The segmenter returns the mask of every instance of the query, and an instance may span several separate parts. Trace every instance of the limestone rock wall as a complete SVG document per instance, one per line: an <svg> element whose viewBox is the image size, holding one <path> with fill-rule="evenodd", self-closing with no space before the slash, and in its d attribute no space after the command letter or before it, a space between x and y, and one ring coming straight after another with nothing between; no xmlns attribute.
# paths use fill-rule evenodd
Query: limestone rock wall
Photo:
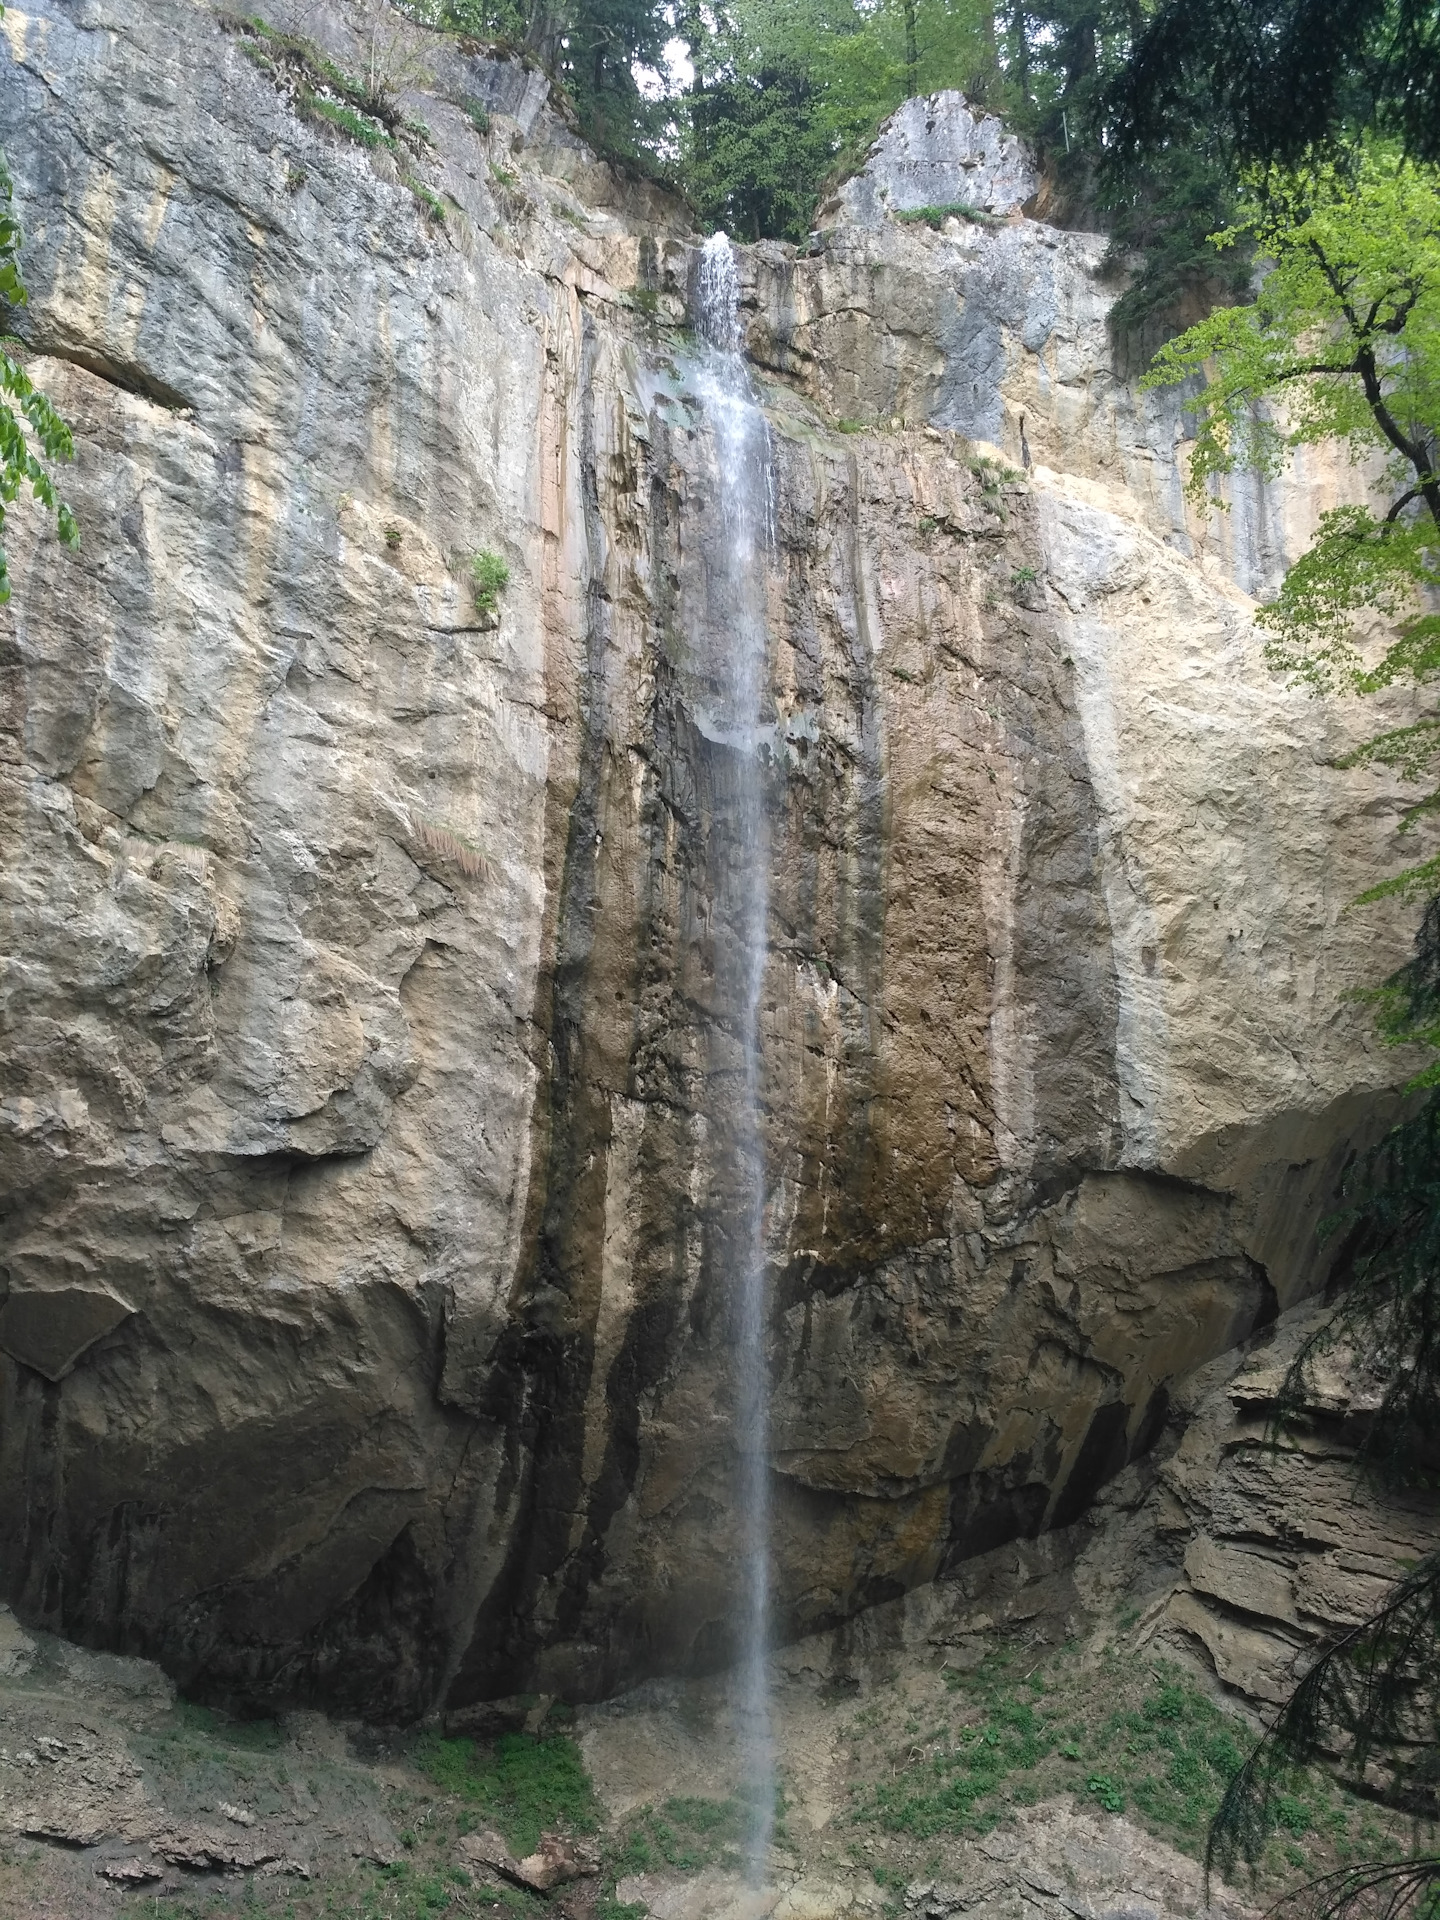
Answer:
<svg viewBox="0 0 1440 1920"><path fill-rule="evenodd" d="M732 1611L727 1114L734 1084L729 749L707 720L707 667L726 632L705 580L717 528L713 450L682 321L694 249L675 206L596 163L536 79L435 40L395 153L298 117L261 44L186 0L51 0L6 12L5 138L28 214L33 367L77 427L78 558L17 511L3 640L0 1120L0 1591L27 1623L160 1661L184 1683L235 1700L309 1699L385 1718L531 1690L593 1695L649 1670L723 1661ZM1257 664L1236 552L1182 520L1171 429L1107 372L1097 242L1023 221L954 238L869 208L805 253L763 245L744 257L748 334L772 422L771 930L762 1012L780 1632L820 1628L1008 1538L1065 1522L1159 1430L1176 1381L1316 1281L1308 1229L1352 1140L1383 1122L1405 1071L1341 994L1405 953L1404 914L1342 919L1345 903L1396 851L1397 796L1380 775L1334 767L1356 724L1284 691ZM465 577L481 548L511 568L496 615L477 613ZM317 6L306 19L341 64L357 57L342 19ZM1031 475L997 465L1027 407ZM1288 539L1314 505L1302 490L1271 518Z"/></svg>
<svg viewBox="0 0 1440 1920"><path fill-rule="evenodd" d="M1273 1337L1254 1341L1244 1356L1227 1356L1201 1371L1185 1391L1186 1430L1161 1467L1155 1490L1144 1511L1158 1543L1176 1565L1174 1590L1151 1608L1146 1634L1191 1648L1231 1687L1267 1710L1287 1700L1318 1649L1376 1612L1395 1582L1420 1559L1440 1549L1440 1518L1428 1493L1386 1490L1365 1468L1362 1449L1380 1386L1342 1349L1323 1362L1304 1413L1275 1445L1269 1426L1287 1365L1325 1310L1308 1306L1284 1320Z"/></svg>

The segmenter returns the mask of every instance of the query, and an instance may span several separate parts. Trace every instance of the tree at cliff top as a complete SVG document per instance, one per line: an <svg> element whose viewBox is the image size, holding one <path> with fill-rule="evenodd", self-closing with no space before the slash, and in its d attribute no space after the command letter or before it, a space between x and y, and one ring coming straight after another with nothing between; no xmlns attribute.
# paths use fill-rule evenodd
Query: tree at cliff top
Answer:
<svg viewBox="0 0 1440 1920"><path fill-rule="evenodd" d="M1172 319L1202 279L1206 299L1234 297L1244 280L1243 267L1221 268L1203 238L1230 217L1229 172L1217 162L1208 117L1195 115L1184 140L1146 157L1114 182L1100 174L1103 87L1120 68L1140 23L1132 0L945 0L673 0L399 0L412 18L537 54L572 95L587 136L605 153L668 171L690 199L701 221L749 238L805 238L826 185L859 164L882 121L907 97L953 87L998 112L1035 144L1052 178L1051 217L1114 227L1113 265L1142 266L1117 309L1123 327L1140 330L1155 312ZM679 86L664 56L676 44L684 47L692 74Z"/></svg>
<svg viewBox="0 0 1440 1920"><path fill-rule="evenodd" d="M652 162L665 141L668 116L661 105L642 91L636 69L656 68L674 31L669 8L658 0L398 0L405 12L426 25L521 49L539 58L571 96L588 139L611 158Z"/></svg>
<svg viewBox="0 0 1440 1920"><path fill-rule="evenodd" d="M1112 232L1110 265L1131 279L1116 308L1116 332L1144 353L1198 305L1241 297L1246 285L1246 262L1221 262L1205 241L1233 209L1233 171L1220 154L1208 111L1191 114L1184 136L1113 171L1102 168L1106 88L1122 67L1141 19L1133 0L1011 0L999 7L976 0L734 0L725 8L683 7L675 19L695 66L695 82L679 109L680 179L703 219L749 237L803 238L826 183L858 164L884 117L910 95L952 88L999 113L1035 145L1049 180L1049 218L1104 227Z"/></svg>
<svg viewBox="0 0 1440 1920"><path fill-rule="evenodd" d="M73 442L70 429L9 350L19 343L0 338L0 604L9 600L11 588L3 541L7 510L26 485L45 508L56 515L59 538L68 547L79 546L78 526L70 506L57 495L50 473L30 447L20 416L27 422L43 454L52 461L73 459ZM18 264L24 234L13 208L13 183L4 156L0 153L0 296L12 306L24 306L28 297Z"/></svg>
<svg viewBox="0 0 1440 1920"><path fill-rule="evenodd" d="M1297 172L1266 169L1251 178L1253 201L1237 224L1215 237L1222 250L1249 239L1268 264L1254 304L1218 311L1161 350L1145 385L1175 384L1204 372L1207 385L1189 407L1198 425L1188 484L1193 497L1207 503L1212 482L1244 466L1274 476L1298 447L1339 439L1357 461L1376 459L1378 506L1348 505L1326 512L1309 550L1288 570L1276 600L1259 611L1269 662L1318 692L1374 692L1404 679L1426 687L1440 675L1440 616L1430 606L1440 583L1440 172L1373 140L1345 157L1320 160ZM1440 753L1440 720L1428 718L1375 737L1356 756L1419 776ZM1378 885L1374 893L1428 893L1440 888L1440 854ZM1376 653L1356 637L1359 616L1377 613L1400 623L1394 638ZM1440 806L1439 790L1409 809L1407 827Z"/></svg>
<svg viewBox="0 0 1440 1920"><path fill-rule="evenodd" d="M1238 167L1248 163L1295 165L1371 130L1395 138L1412 158L1440 160L1440 4L1435 0L1124 0L1130 23L1121 60L1113 64L1093 97L1097 203L1105 207L1117 262L1128 248L1139 249L1140 270L1111 314L1117 337L1149 345L1197 297L1243 298L1243 275L1233 271L1217 283L1204 265L1203 236L1229 222Z"/></svg>
<svg viewBox="0 0 1440 1920"><path fill-rule="evenodd" d="M1440 162L1440 9L1435 0L1164 0L1138 14L1132 48L1108 90L1107 131L1110 148L1122 156L1154 151L1168 140L1176 111L1188 119L1196 99L1201 100L1230 148L1242 161L1295 165L1333 143L1368 129L1395 138L1412 158Z"/></svg>
<svg viewBox="0 0 1440 1920"><path fill-rule="evenodd" d="M735 0L725 9L691 7L679 20L694 69L694 81L681 106L681 179L701 218L745 237L804 238L826 179L859 162L881 121L908 96L956 86L976 100L994 93L998 74L992 13L980 0Z"/></svg>
<svg viewBox="0 0 1440 1920"><path fill-rule="evenodd" d="M1267 266L1254 305L1219 311L1160 351L1147 385L1173 384L1202 374L1207 384L1190 405L1198 427L1188 485L1207 504L1213 482L1243 466L1273 475L1303 446L1339 439L1374 472L1375 503L1332 509L1259 618L1270 663L1318 693L1371 693L1404 681L1431 690L1440 674L1440 170L1405 157L1396 145L1373 139L1288 172L1271 165L1252 174L1245 215L1216 241L1224 249L1248 238ZM1331 1318L1298 1354L1282 1388L1278 1421L1292 1422L1313 1398L1315 1367L1324 1354L1343 1347L1378 1387L1364 1458L1388 1482L1432 1490L1440 1480L1440 1105L1434 1096L1350 1172L1345 1209L1330 1226L1347 1238L1341 1268L1350 1278ZM1399 1584L1378 1614L1342 1639L1319 1660L1229 1791L1211 1835L1211 1864L1258 1859L1295 1763L1337 1753L1358 1779L1433 1819L1440 1768L1440 1560L1430 1560ZM1387 1039L1440 1045L1440 855L1381 880L1363 899L1395 893L1430 897L1413 960L1373 993ZM1289 1903L1314 1914L1430 1912L1440 1894L1440 1859L1421 1851L1405 1862L1360 1862L1296 1892ZM1427 716L1372 738L1354 760L1387 764L1416 779L1432 774L1440 743L1440 719ZM1440 788L1407 810L1407 828L1440 808ZM1440 1055L1413 1085L1440 1087ZM1377 614L1393 637L1375 638Z"/></svg>

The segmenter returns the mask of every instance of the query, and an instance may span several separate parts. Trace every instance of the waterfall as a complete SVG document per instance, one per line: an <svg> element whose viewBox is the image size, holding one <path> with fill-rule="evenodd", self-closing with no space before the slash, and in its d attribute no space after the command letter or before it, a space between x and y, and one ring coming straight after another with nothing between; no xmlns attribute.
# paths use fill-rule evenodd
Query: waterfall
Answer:
<svg viewBox="0 0 1440 1920"><path fill-rule="evenodd" d="M752 1807L746 1857L752 1881L763 1881L774 1826L775 1768L767 1670L770 1575L769 1383L766 1356L765 1166L761 1116L760 1008L767 955L770 851L762 750L768 734L762 711L769 670L763 573L772 535L771 454L768 429L741 350L736 263L728 238L719 232L704 245L699 268L695 319L707 350L695 386L714 435L722 547L710 576L708 621L729 637L716 662L721 703L734 760L730 830L737 853L729 891L738 952L724 1013L733 1022L742 1062L734 1131L742 1201L734 1233L736 1440L743 1585L739 1668L739 1712L746 1788Z"/></svg>

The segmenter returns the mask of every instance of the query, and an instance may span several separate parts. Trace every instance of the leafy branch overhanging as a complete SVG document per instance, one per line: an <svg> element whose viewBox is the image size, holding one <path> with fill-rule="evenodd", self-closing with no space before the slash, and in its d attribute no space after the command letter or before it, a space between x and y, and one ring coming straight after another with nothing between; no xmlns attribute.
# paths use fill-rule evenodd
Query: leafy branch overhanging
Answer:
<svg viewBox="0 0 1440 1920"><path fill-rule="evenodd" d="M1266 659L1315 691L1372 693L1405 679L1426 687L1440 670L1440 246L1440 172L1373 140L1345 159L1322 159L1295 173L1267 169L1251 176L1248 212L1214 240L1222 249L1250 241L1266 264L1253 305L1221 309L1160 351L1145 385L1164 387L1204 375L1206 386L1187 406L1197 425L1188 483L1192 498L1210 505L1213 482L1244 467L1274 477L1299 448L1337 440L1370 469L1382 504L1345 504L1322 515L1316 536L1257 619L1268 632ZM1440 715L1429 714L1368 740L1352 760L1390 765L1415 778L1429 768L1440 751ZM1440 885L1440 855L1385 880L1361 897L1428 895ZM1375 614L1399 627L1378 652L1361 629ZM1436 791L1408 810L1407 827L1440 805Z"/></svg>
<svg viewBox="0 0 1440 1920"><path fill-rule="evenodd" d="M44 455L50 460L72 460L74 452L72 432L46 395L37 389L11 349L21 344L7 336L0 337L0 605L8 601L12 592L3 542L7 510L27 483L36 499L56 517L59 540L69 548L79 547L79 530L73 511L57 492L49 472L29 446L20 415L27 421ZM18 261L24 232L13 206L13 181L4 155L0 152L0 297L12 307L24 306L29 300Z"/></svg>

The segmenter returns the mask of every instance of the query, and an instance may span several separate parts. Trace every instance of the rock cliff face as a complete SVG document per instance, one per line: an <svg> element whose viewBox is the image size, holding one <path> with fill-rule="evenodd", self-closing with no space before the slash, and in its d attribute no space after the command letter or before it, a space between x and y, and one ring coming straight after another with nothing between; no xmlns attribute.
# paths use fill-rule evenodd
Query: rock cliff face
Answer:
<svg viewBox="0 0 1440 1920"><path fill-rule="evenodd" d="M728 1118L738 1045L723 986L734 941L733 754L708 705L727 612L706 589L718 528L713 444L682 319L695 250L676 207L594 162L534 77L437 42L392 152L297 114L284 51L184 0L47 0L6 11L5 137L28 216L34 370L77 426L82 554L69 557L17 512L3 644L0 1116L0 1593L27 1623L160 1661L183 1682L229 1699L308 1699L385 1718L534 1690L592 1696L646 1671L723 1661L733 1612ZM770 949L762 1002L779 1631L813 1631L1011 1537L1066 1522L1160 1429L1174 1384L1319 1280L1309 1232L1354 1141L1385 1121L1405 1072L1342 994L1404 956L1404 915L1342 910L1397 855L1397 795L1380 774L1335 766L1363 722L1285 691L1258 662L1248 601L1351 477L1318 465L1201 526L1182 507L1179 404L1138 399L1109 367L1100 241L1024 219L1025 156L948 98L909 106L809 249L746 249L744 318L771 420ZM953 176L979 172L999 227L897 223ZM476 613L466 568L486 548L511 568L496 614ZM342 67L357 51L320 6L306 20Z"/></svg>

